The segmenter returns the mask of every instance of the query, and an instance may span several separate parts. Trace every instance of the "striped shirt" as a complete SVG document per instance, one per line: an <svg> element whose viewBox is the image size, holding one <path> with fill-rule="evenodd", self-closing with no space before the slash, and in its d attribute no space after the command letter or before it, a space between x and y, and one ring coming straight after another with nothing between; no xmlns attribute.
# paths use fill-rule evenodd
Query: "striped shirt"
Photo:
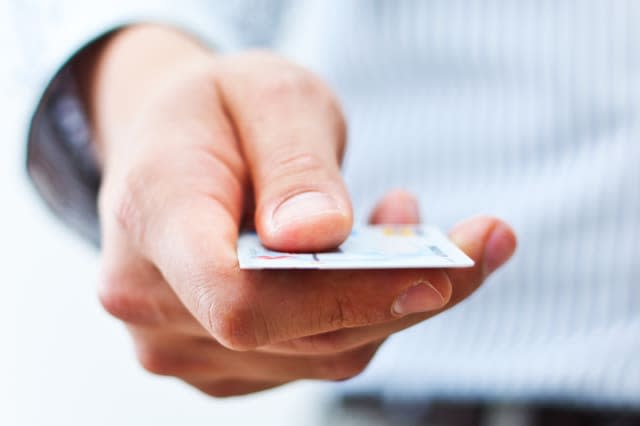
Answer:
<svg viewBox="0 0 640 426"><path fill-rule="evenodd" d="M428 221L444 227L478 212L500 216L513 225L521 242L515 258L468 301L439 316L389 338L363 375L339 386L347 392L379 392L391 399L442 397L523 400L556 400L640 406L640 24L640 2L629 0L307 0L303 2L259 0L227 2L149 0L97 2L15 2L13 9L20 28L42 28L41 34L23 33L28 77L44 86L62 66L47 91L32 95L39 105L32 121L29 166L38 188L60 215L88 237L96 237L95 187L78 181L82 191L54 183L72 164L79 172L68 180L83 180L87 153L64 155L70 143L84 147L89 141L72 139L83 131L82 120L64 119L79 112L68 106L74 95L62 65L95 36L119 26L138 21L158 21L172 24L196 35L220 51L234 51L257 46L273 49L316 72L332 86L343 103L349 125L349 143L343 172L361 221L385 191L400 186L417 194Z"/></svg>

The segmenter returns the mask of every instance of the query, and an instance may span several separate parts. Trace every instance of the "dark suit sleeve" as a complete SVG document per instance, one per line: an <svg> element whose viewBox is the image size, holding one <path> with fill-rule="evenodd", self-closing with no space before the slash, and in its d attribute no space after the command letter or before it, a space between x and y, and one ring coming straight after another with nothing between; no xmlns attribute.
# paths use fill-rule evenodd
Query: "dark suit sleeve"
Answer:
<svg viewBox="0 0 640 426"><path fill-rule="evenodd" d="M53 6L56 10L28 10L22 15L39 16L38 41L26 46L26 56L32 55L28 65L36 69L37 78L44 90L34 97L37 101L29 123L26 163L28 174L37 191L50 209L60 220L96 246L100 245L100 236L96 202L101 177L91 144L91 131L77 90L73 64L82 52L103 37L125 26L145 22L161 23L189 33L217 51L231 51L241 47L229 19L221 13L217 16L215 7L206 1L188 0L180 3L165 1L93 2L61 1ZM29 26L29 22L23 22L22 27ZM40 43L38 50L32 47Z"/></svg>

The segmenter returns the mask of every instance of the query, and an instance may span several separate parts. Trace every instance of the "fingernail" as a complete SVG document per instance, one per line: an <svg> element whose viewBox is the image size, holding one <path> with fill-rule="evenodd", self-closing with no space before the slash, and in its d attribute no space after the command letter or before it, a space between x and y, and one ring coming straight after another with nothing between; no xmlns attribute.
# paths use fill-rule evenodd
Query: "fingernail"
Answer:
<svg viewBox="0 0 640 426"><path fill-rule="evenodd" d="M329 195L321 192L312 191L298 194L288 199L278 206L273 215L273 224L275 228L279 227L308 218L309 216L313 216L325 213L342 213L335 199Z"/></svg>
<svg viewBox="0 0 640 426"><path fill-rule="evenodd" d="M402 316L414 313L431 311L442 307L445 302L444 298L429 281L419 281L408 289L395 300L392 306L392 313L396 316Z"/></svg>
<svg viewBox="0 0 640 426"><path fill-rule="evenodd" d="M487 240L483 257L486 274L489 274L493 272L510 258L513 253L515 247L514 244L513 233L508 227L498 223Z"/></svg>

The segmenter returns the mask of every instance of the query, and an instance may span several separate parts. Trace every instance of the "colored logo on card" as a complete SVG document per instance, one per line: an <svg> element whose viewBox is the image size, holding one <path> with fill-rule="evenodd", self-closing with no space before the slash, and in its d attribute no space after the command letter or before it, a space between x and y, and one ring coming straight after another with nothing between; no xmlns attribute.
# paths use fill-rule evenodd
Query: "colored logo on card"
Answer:
<svg viewBox="0 0 640 426"><path fill-rule="evenodd" d="M394 226L383 227L383 233L385 236L406 237L411 237L417 235L415 231L414 227L410 227L404 226L402 227Z"/></svg>

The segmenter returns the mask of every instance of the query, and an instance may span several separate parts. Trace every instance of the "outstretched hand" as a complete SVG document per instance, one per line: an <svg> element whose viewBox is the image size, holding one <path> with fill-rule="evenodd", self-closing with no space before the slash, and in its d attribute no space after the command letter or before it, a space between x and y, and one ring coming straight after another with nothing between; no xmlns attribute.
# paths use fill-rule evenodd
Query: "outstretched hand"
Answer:
<svg viewBox="0 0 640 426"><path fill-rule="evenodd" d="M345 127L339 105L327 86L307 71L267 52L251 52L230 56L215 56L179 34L158 27L141 27L120 33L104 48L90 85L92 117L104 166L100 201L104 273L99 297L107 310L126 323L133 337L140 362L148 371L180 378L213 396L244 394L302 378L345 379L361 372L387 336L444 311L469 296L489 274L509 258L515 247L515 235L505 223L490 217L473 218L453 228L450 238L476 262L473 268L456 270L428 269L357 271L240 271L235 252L239 228L246 217L252 218L263 244L282 251L317 251L337 246L348 236L352 225L352 209L339 169L345 142ZM418 223L420 214L414 197L397 190L384 197L371 214L372 223ZM130 80L145 73L133 64L156 65L149 78L128 91ZM150 57L138 58L143 46ZM152 46L164 46L156 53Z"/></svg>

